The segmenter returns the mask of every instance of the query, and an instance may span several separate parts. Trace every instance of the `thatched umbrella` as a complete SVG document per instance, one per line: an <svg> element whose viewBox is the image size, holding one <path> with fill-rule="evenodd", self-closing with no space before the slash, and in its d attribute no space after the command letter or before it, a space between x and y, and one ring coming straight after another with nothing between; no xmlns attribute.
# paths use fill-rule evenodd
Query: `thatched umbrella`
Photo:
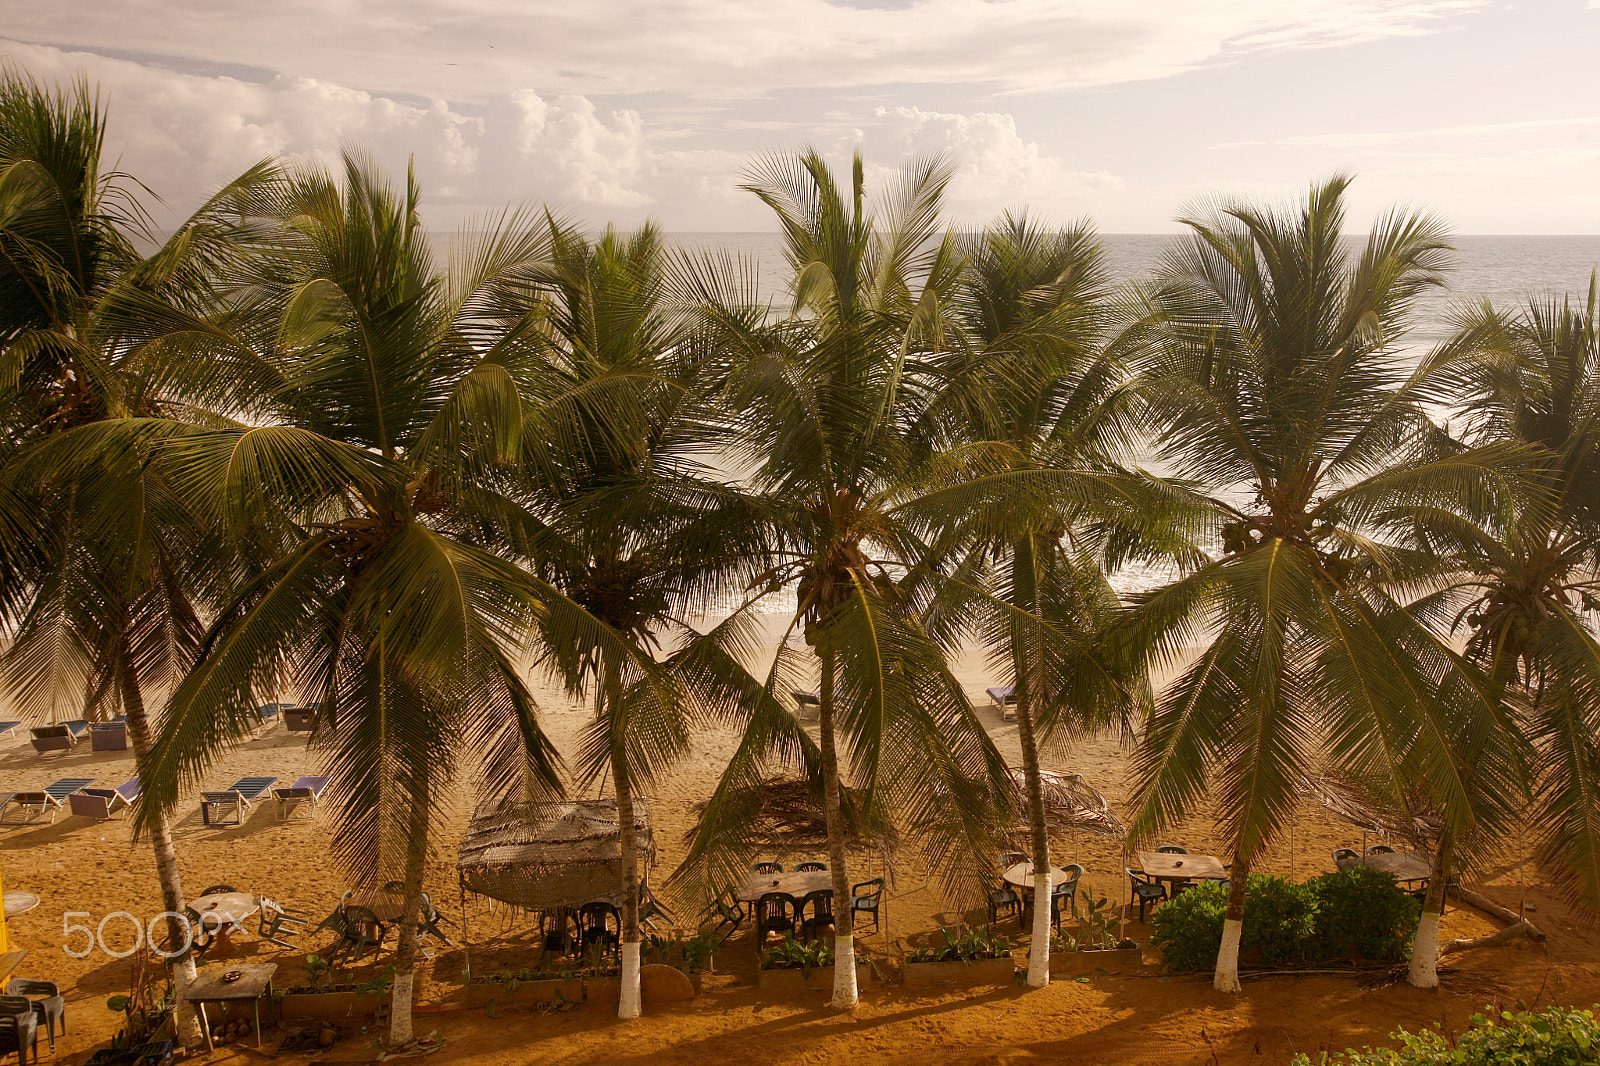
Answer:
<svg viewBox="0 0 1600 1066"><path fill-rule="evenodd" d="M812 854L827 848L828 837L820 786L794 775L764 779L759 788L741 792L728 800L740 806L739 818L744 842L751 852L782 854L801 852ZM882 854L886 865L901 842L894 824L871 816L859 790L842 787L841 807L848 848ZM684 835L685 846L692 845L698 828L692 826ZM696 814L704 815L709 799L695 805Z"/></svg>

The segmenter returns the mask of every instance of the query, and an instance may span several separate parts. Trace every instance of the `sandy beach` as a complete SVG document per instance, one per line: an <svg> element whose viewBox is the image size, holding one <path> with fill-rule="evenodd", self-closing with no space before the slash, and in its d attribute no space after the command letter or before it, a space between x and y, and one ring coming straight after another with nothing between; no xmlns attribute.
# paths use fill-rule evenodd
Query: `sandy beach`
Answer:
<svg viewBox="0 0 1600 1066"><path fill-rule="evenodd" d="M755 956L745 930L724 945L702 993L686 1003L647 1008L644 1018L618 1024L613 1005L592 1002L568 1014L451 1009L462 977L463 953L438 946L420 968L419 1034L436 1028L446 1045L435 1060L478 1064L726 1061L839 1062L1285 1062L1290 1052L1379 1041L1396 1025L1461 1024L1484 1004L1580 1004L1600 1002L1600 939L1516 863L1477 872L1468 882L1508 906L1527 900L1551 939L1541 947L1524 941L1454 957L1438 994L1398 985L1369 989L1350 977L1322 975L1249 979L1237 998L1214 994L1206 977L1165 976L1149 955L1138 970L1056 982L1039 993L1021 988L868 989L853 1017L834 1017L820 994L779 998L754 988ZM52 824L0 833L5 888L38 894L42 905L9 921L12 938L31 952L20 974L59 981L67 991L70 1031L47 1061L78 1062L117 1031L122 1016L104 1007L106 997L127 991L133 962L96 951L79 960L64 951L63 914L92 927L116 911L149 919L162 909L152 858L121 818L100 824L65 815ZM187 895L219 882L270 897L319 921L351 884L327 853L330 812L279 821L270 803L256 807L242 827L204 827L196 796L179 810L174 830ZM701 732L690 755L650 796L658 856L652 882L661 884L680 861L695 803L708 795L736 739L726 732ZM982 924L982 907L961 911L944 900L914 855L900 855L887 896L887 929L858 939L859 950L885 964L943 924ZM133 775L131 751L37 755L24 737L0 746L0 792L39 787L64 776L91 777L110 787ZM1297 813L1293 832L1268 853L1259 870L1301 879L1332 868L1331 848L1361 844L1361 832L1309 800ZM304 737L275 724L224 757L211 774L216 788L250 773L290 781L319 767ZM475 969L481 973L529 966L535 956L529 920L477 907L469 917ZM1128 808L1127 752L1115 738L1093 738L1049 755L1046 768L1078 772L1124 815ZM453 859L475 796L472 781L463 778L428 869L427 888L457 933L462 920ZM206 960L277 962L279 988L301 981L305 953L329 946L329 934L300 937L293 951L264 942L251 932ZM1127 895L1120 841L1084 836L1059 860L1086 866L1085 885L1118 901ZM1019 763L1016 729L987 705L984 654L971 649L957 660L958 675L995 741L1013 764ZM536 677L546 729L569 755L588 711ZM1442 938L1479 935L1496 927L1483 914L1454 908L1444 918ZM1192 851L1216 853L1222 845L1209 819L1201 817L1171 836ZM375 1033L344 1040L318 1059L326 1063L372 1061ZM114 952L133 946L133 927L121 916L104 921L102 940ZM213 1061L258 1061L258 1052L238 1047L216 1051ZM1149 930L1131 922L1129 933L1142 941ZM357 973L382 971L368 960Z"/></svg>

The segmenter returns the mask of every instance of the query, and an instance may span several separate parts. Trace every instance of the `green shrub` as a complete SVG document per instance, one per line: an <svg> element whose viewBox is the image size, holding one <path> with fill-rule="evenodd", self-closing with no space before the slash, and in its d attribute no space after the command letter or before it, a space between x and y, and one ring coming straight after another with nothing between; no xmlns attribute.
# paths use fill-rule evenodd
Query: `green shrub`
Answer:
<svg viewBox="0 0 1600 1066"><path fill-rule="evenodd" d="M1158 907L1153 916L1151 942L1160 948L1166 969L1177 971L1206 969L1214 964L1220 945L1227 900L1227 893L1216 882L1203 882Z"/></svg>
<svg viewBox="0 0 1600 1066"><path fill-rule="evenodd" d="M1297 883L1278 877L1252 875L1247 882L1241 952L1255 954L1263 964L1292 966L1306 962L1314 937L1318 903L1317 895L1310 885Z"/></svg>
<svg viewBox="0 0 1600 1066"><path fill-rule="evenodd" d="M1390 964L1407 961L1420 914L1420 902L1399 888L1392 876L1360 865L1314 878L1308 885L1318 898L1317 921L1309 956L1317 960L1350 959L1361 962Z"/></svg>
<svg viewBox="0 0 1600 1066"><path fill-rule="evenodd" d="M1298 966L1317 961L1346 960L1388 964L1406 960L1420 911L1416 901L1400 890L1392 877L1364 867L1324 875L1302 884L1275 877L1252 875L1247 883L1241 954L1269 966ZM1212 967L1220 944L1227 894L1217 883L1203 882L1156 909L1151 942L1160 947L1168 970L1198 970Z"/></svg>
<svg viewBox="0 0 1600 1066"><path fill-rule="evenodd" d="M1312 1059L1304 1054L1297 1055L1291 1066L1484 1066L1591 1066L1600 1060L1600 1026L1592 1010L1583 1011L1552 1008L1538 1014L1502 1012L1497 1019L1474 1015L1472 1028L1453 1041L1433 1029L1414 1034L1401 1029L1390 1035L1401 1043L1400 1049L1350 1050Z"/></svg>

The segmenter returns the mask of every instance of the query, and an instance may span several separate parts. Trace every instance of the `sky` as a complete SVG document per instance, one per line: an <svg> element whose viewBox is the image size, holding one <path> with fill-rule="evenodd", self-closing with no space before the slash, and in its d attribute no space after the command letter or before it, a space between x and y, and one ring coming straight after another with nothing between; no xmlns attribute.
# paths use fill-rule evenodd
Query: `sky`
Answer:
<svg viewBox="0 0 1600 1066"><path fill-rule="evenodd" d="M451 228L511 204L543 204L594 225L656 220L670 231L761 231L775 228L767 210L738 184L754 158L811 144L842 164L859 148L875 190L915 153L948 152L960 167L946 199L952 222L976 226L1011 208L1059 222L1088 216L1106 233L1170 233L1184 210L1219 195L1286 200L1334 171L1355 172L1350 217L1354 226L1395 204L1438 212L1460 233L1600 234L1600 0L988 0L194 0L6 0L0 55L44 82L96 84L109 111L108 154L163 198L157 220L169 225L250 164L273 153L331 164L345 145L361 145L397 176L413 158L430 227Z"/></svg>

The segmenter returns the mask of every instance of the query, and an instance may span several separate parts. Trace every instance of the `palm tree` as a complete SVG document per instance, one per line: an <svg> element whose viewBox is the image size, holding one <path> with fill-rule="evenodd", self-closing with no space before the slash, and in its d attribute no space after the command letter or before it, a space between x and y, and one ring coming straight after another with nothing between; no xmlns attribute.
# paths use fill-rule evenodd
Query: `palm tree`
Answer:
<svg viewBox="0 0 1600 1066"><path fill-rule="evenodd" d="M781 683L800 684L802 662L788 642L802 632L820 679L819 741L813 766L820 771L835 908L834 1009L852 1010L858 1000L843 806L844 760L868 814L899 810L916 827L955 822L932 842L931 862L954 880L972 865L959 861L961 848L992 838L993 806L1005 794L1005 768L948 667L944 651L919 622L909 589L896 579L921 562L924 552L910 519L897 512L917 477L914 423L924 402L914 356L932 349L948 323L947 303L956 272L955 241L937 234L939 201L952 169L940 160L914 161L890 189L881 223L866 206L863 161L854 157L849 186L841 187L818 152L807 150L794 158L772 157L755 163L746 187L776 212L794 279L794 313L775 322L720 297L748 291L709 280L700 285L705 343L722 355L719 398L734 457L752 470L746 485L751 507L776 563L732 617L745 621L753 604L787 587L798 597L776 659L748 713L748 728L699 827L688 862L718 864L718 876L735 876L734 856L746 843L734 792L758 785L762 756L774 754L807 764L809 748L776 720L771 697Z"/></svg>
<svg viewBox="0 0 1600 1066"><path fill-rule="evenodd" d="M1101 349L1107 291L1101 248L1087 225L1045 232L1022 216L1007 215L971 240L956 297L960 341L936 360L944 383L926 418L929 423L949 422L941 464L950 464L952 486L919 502L946 508L935 553L955 558L940 582L939 608L955 629L976 630L1010 673L1014 693L1035 876L1033 931L1027 983L1041 988L1049 981L1050 860L1039 751L1042 742L1075 729L1104 728L1132 709L1142 688L1095 652L1094 640L1120 606L1096 560L1106 507L1091 515L1054 489L1049 478L1098 479L1112 501L1140 488L1112 462L1128 432L1121 367Z"/></svg>
<svg viewBox="0 0 1600 1066"><path fill-rule="evenodd" d="M621 1018L637 1017L641 1009L639 980L641 879L635 835L635 798L688 747L690 724L704 702L717 703L716 685L709 694L698 671L667 672L692 660L702 669L717 659L709 650L691 651L696 636L685 618L700 613L726 580L760 565L759 547L747 541L754 529L735 495L704 471L697 456L705 444L691 387L694 351L665 298L668 256L653 225L624 236L609 229L596 243L552 219L548 223L549 265L536 271L541 328L534 336L546 364L575 394L611 381L610 399L628 407L628 436L593 420L561 460L562 477L535 494L546 523L529 546L530 566L631 648L628 657L565 627L544 626L540 635L547 661L575 693L593 693L595 717L582 738L577 768L581 782L608 776L617 799L623 872ZM646 684L638 667L673 645L679 646L654 682ZM726 679L728 662L712 675Z"/></svg>
<svg viewBox="0 0 1600 1066"><path fill-rule="evenodd" d="M1166 254L1126 341L1141 350L1157 448L1176 476L1193 484L1221 553L1167 586L1141 597L1113 640L1149 648L1161 662L1182 663L1194 643L1199 654L1160 696L1138 757L1135 835L1147 837L1190 814L1204 796L1214 798L1232 849L1231 884L1215 988L1238 991L1237 958L1249 868L1289 819L1303 772L1319 752L1335 763L1387 781L1421 773L1461 834L1471 826L1470 788L1439 712L1439 679L1453 676L1448 654L1385 590L1385 584L1416 580L1428 568L1393 535L1410 509L1426 505L1487 507L1485 485L1507 477L1492 455L1422 453L1429 423L1395 353L1418 295L1439 283L1450 253L1439 225L1423 216L1391 212L1376 221L1366 241L1347 243L1341 235L1346 177L1314 185L1304 203L1284 213L1233 202L1206 216L1183 219L1192 236Z"/></svg>
<svg viewBox="0 0 1600 1066"><path fill-rule="evenodd" d="M251 347L237 355L267 387L264 424L190 434L169 448L188 490L234 529L249 523L279 531L284 545L220 612L206 633L196 663L171 700L144 813L170 808L222 749L244 734L255 699L284 668L325 712L313 740L327 748L341 810L332 848L357 875L405 885L389 1038L397 1046L411 1039L411 992L424 864L433 830L463 750L482 760L487 790L559 791L557 757L538 726L537 709L513 659L538 622L627 662L634 648L513 561L539 524L522 501L524 481L555 469L551 448L609 406L603 386L575 396L541 363L537 318L520 309L549 248L537 223L513 212L458 240L448 269L439 269L423 232L414 179L397 193L361 155L346 153L342 178L310 169L294 175L278 220L285 234L279 253L262 261L253 294L263 323L244 337Z"/></svg>
<svg viewBox="0 0 1600 1066"><path fill-rule="evenodd" d="M27 718L52 718L68 707L91 719L124 713L139 773L148 779L154 744L144 694L176 683L194 650L204 614L230 579L231 556L210 519L187 505L154 455L158 440L216 416L208 408L227 399L230 388L193 353L193 339L216 329L219 272L259 235L239 218L271 198L276 180L271 167L254 167L221 191L147 257L134 251L144 218L127 177L99 167L105 118L85 83L54 93L9 68L0 77L0 392L6 430L0 442L0 522L6 550L0 577L0 617L13 636L0 667L15 704ZM168 819L159 816L148 824L172 944L185 944L184 896ZM194 974L194 962L185 952L173 962L179 1003ZM184 1039L199 1039L190 1011L176 1012Z"/></svg>
<svg viewBox="0 0 1600 1066"><path fill-rule="evenodd" d="M1504 718L1495 748L1527 745L1519 763L1535 829L1537 864L1576 907L1600 912L1600 691L1600 645L1594 628L1600 605L1600 304L1594 277L1585 302L1576 305L1568 298L1530 298L1517 313L1500 313L1486 302L1457 310L1457 332L1419 371L1440 400L1448 399L1465 420L1464 441L1483 447L1514 445L1525 450L1533 490L1513 510L1490 512L1469 523L1449 514L1418 513L1423 535L1455 579L1415 606L1451 630L1466 626L1466 656L1486 671ZM1423 974L1424 983L1437 984L1436 974ZM1425 912L1437 910L1432 891ZM1520 797L1507 794L1500 806Z"/></svg>

